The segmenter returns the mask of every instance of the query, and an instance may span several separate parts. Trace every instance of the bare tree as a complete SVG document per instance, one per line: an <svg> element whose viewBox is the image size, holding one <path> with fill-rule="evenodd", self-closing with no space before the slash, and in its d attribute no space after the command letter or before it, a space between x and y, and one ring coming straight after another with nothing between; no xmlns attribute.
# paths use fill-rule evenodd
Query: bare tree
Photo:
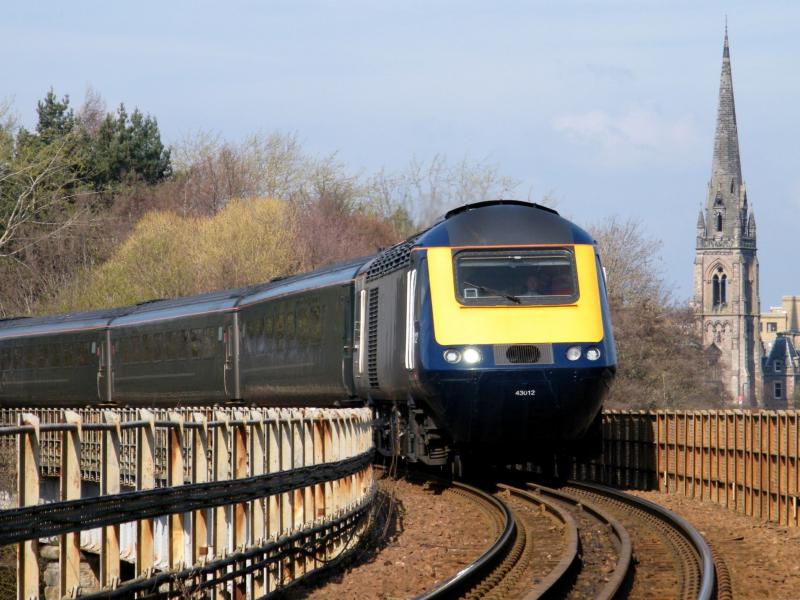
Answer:
<svg viewBox="0 0 800 600"><path fill-rule="evenodd" d="M663 281L661 261L659 253L663 242L644 236L642 223L629 218L624 220L615 215L607 218L598 225L589 228L589 232L594 236L600 249L602 261L607 273L607 286L609 295L613 300L623 304L632 304L648 301L659 305L667 302L668 298Z"/></svg>
<svg viewBox="0 0 800 600"><path fill-rule="evenodd" d="M20 164L14 164L13 157L9 157L0 176L0 258L19 260L20 255L36 244L70 226L86 208L81 206L76 200L89 194L78 187L80 182L73 165L66 155L67 139L37 151L32 158Z"/></svg>
<svg viewBox="0 0 800 600"><path fill-rule="evenodd" d="M429 162L413 158L402 172L393 175L382 170L374 176L370 182L375 204L390 212L393 207L402 207L419 226L428 225L448 210L462 204L510 196L520 186L517 180L500 174L499 167L485 160L475 160L465 157L452 165L445 155L437 154Z"/></svg>
<svg viewBox="0 0 800 600"><path fill-rule="evenodd" d="M77 123L91 136L95 136L99 130L108 113L107 106L101 95L92 86L87 86L84 101L77 113L76 118Z"/></svg>
<svg viewBox="0 0 800 600"><path fill-rule="evenodd" d="M612 217L589 229L597 241L602 261L607 271L607 284L617 349L618 369L608 402L609 407L646 409L659 408L705 408L723 406L725 394L718 382L710 380L706 359L698 333L693 324L694 316L685 304L677 304L671 300L663 278L659 253L662 243L645 235L641 224L633 220Z"/></svg>

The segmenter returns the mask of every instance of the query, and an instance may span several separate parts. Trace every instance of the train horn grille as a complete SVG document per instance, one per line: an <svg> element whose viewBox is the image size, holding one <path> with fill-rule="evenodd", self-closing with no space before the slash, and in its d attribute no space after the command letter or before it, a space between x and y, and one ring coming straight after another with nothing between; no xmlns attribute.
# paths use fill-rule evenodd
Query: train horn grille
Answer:
<svg viewBox="0 0 800 600"><path fill-rule="evenodd" d="M553 360L552 346L548 344L515 344L511 345L494 345L494 359L496 365L525 364L552 364Z"/></svg>

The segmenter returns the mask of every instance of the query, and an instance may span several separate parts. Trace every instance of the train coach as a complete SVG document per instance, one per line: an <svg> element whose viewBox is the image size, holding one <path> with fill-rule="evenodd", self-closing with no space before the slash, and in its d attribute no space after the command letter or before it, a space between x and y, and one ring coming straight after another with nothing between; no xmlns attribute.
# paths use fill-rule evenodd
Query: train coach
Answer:
<svg viewBox="0 0 800 600"><path fill-rule="evenodd" d="M544 445L569 444L583 436L596 419L617 364L600 260L592 237L553 210L526 202L499 200L466 205L452 211L432 227L381 253L305 274L233 290L98 311L0 321L0 406L170 406L229 402L273 406L339 406L368 403L374 409L378 450L430 464L444 464L455 455L521 459Z"/></svg>

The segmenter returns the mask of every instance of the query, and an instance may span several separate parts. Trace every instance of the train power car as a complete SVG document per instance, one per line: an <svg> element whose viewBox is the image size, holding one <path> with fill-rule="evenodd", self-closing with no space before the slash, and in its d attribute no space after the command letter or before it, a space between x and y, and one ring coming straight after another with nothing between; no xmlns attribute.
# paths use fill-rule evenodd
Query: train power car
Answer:
<svg viewBox="0 0 800 600"><path fill-rule="evenodd" d="M150 406L232 402L276 406L338 406L367 403L374 408L378 450L430 464L443 464L456 455L520 459L545 444L569 444L583 436L596 419L617 364L600 260L592 237L551 209L525 202L498 200L462 206L423 232L374 256L259 285L102 311L0 321L0 406Z"/></svg>

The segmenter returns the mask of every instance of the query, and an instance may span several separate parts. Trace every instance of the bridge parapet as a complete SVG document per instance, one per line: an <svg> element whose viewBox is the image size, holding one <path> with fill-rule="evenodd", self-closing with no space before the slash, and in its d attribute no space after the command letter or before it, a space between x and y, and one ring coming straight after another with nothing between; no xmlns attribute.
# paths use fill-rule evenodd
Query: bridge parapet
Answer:
<svg viewBox="0 0 800 600"><path fill-rule="evenodd" d="M205 407L168 410L0 410L0 447L13 448L17 456L17 509L0 511L0 545L18 543L18 598L36 598L39 590L38 541L57 535L60 549L60 595L81 596L78 580L81 541L99 547L101 588L123 595L166 587L186 592L225 591L235 598L259 597L281 588L326 565L340 561L357 546L375 490L370 459L372 454L371 413L368 409L254 409ZM58 478L59 492L55 503L43 504L46 478ZM135 580L121 581L120 558L135 563ZM99 496L87 497L87 482L95 482Z"/></svg>

